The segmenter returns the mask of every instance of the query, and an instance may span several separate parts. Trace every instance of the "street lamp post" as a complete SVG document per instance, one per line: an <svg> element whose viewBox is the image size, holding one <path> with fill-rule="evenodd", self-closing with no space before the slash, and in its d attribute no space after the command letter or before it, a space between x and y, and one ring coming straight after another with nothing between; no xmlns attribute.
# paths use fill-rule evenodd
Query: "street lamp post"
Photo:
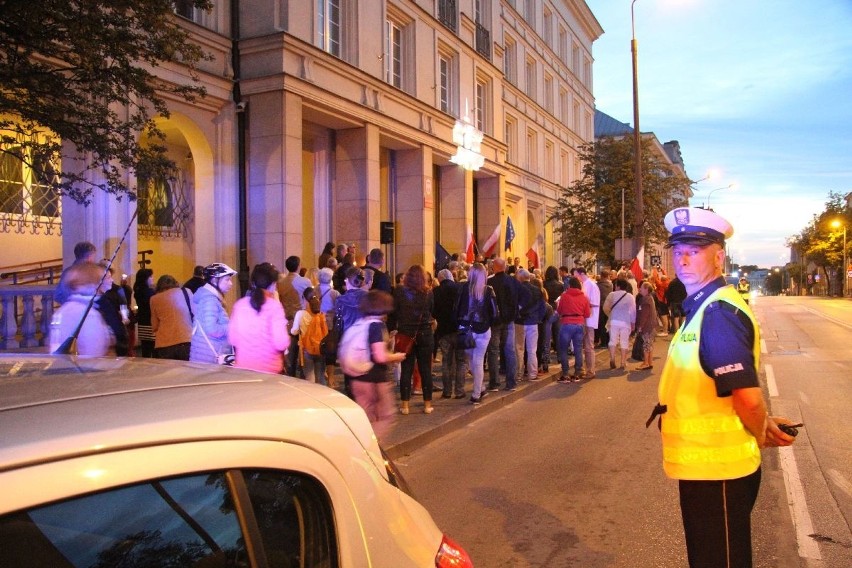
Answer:
<svg viewBox="0 0 852 568"><path fill-rule="evenodd" d="M639 119L638 76L638 46L635 34L635 23L634 8L636 0L631 1L631 30L632 34L631 45L633 82L634 141L635 174L634 216L634 249L638 255L644 245L644 207L642 183L641 142Z"/></svg>
<svg viewBox="0 0 852 568"><path fill-rule="evenodd" d="M846 224L842 223L837 219L830 224L834 227L843 227L843 257L842 266L843 288L842 287L844 297L848 296L848 270L846 246Z"/></svg>
<svg viewBox="0 0 852 568"><path fill-rule="evenodd" d="M734 187L735 183L734 185L733 183L726 186L717 188L712 190L708 193L706 204L706 209L710 209L710 196L717 191L727 189Z"/></svg>

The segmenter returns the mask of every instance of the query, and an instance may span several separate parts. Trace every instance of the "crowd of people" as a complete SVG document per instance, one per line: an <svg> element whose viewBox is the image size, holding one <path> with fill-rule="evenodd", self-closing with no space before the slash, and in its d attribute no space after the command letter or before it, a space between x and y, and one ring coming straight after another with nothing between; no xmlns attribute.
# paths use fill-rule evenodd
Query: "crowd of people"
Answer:
<svg viewBox="0 0 852 568"><path fill-rule="evenodd" d="M94 296L93 311L77 339L77 352L82 355L118 355L232 364L236 367L289 375L338 389L336 375L343 374L342 390L365 406L380 431L395 416L392 386L399 385L399 414L406 415L412 411L412 397L422 397L423 413L434 412L433 397L464 399L477 406L489 392L516 390L519 381L536 381L549 370L553 353L561 367L560 384L594 379L596 349L609 348L610 368L625 370L632 335L639 335L644 348L640 370L651 369L654 336L668 334L682 317L683 289L655 269L638 283L630 269L604 270L594 279L579 262L569 267L521 267L520 259L494 258L467 264L455 255L435 277L421 265L412 265L392 279L384 270L384 251L376 248L357 258L355 244L325 245L316 266L304 266L298 255L286 258L281 272L269 262L256 265L250 273L250 290L228 310L224 300L234 283L235 270L221 262L198 267L183 285L171 274L156 275L151 268L138 269L131 289L126 275L115 285L103 262L95 264L96 249L91 243L80 243L75 251L77 261L63 273L56 295L63 305L55 312L52 345L58 345L72 332L86 305ZM337 373L337 357L326 348L327 338L338 341L363 318L372 318L373 324L363 342L370 345L371 368L363 374ZM440 380L433 380L433 364L440 354ZM465 388L468 376L473 377L470 392Z"/></svg>

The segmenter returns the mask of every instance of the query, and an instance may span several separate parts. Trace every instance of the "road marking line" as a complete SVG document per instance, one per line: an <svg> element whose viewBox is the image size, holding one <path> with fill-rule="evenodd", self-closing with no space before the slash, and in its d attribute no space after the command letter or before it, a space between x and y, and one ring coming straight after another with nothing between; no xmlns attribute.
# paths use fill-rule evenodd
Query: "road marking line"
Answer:
<svg viewBox="0 0 852 568"><path fill-rule="evenodd" d="M814 309L809 307L805 307L805 309L813 314L828 320L834 323L842 326L848 329L852 329L852 325L828 315L825 314Z"/></svg>
<svg viewBox="0 0 852 568"><path fill-rule="evenodd" d="M810 535L814 534L813 524L808 511L807 505L792 446L778 448L787 493L788 503L794 524L800 557L815 560L822 560L818 544Z"/></svg>
<svg viewBox="0 0 852 568"><path fill-rule="evenodd" d="M767 354L768 352L767 346L765 340L766 339L761 338L760 342L761 346L761 353L763 354Z"/></svg>
<svg viewBox="0 0 852 568"><path fill-rule="evenodd" d="M779 393L772 366L769 364L765 364L764 367L766 375L767 385L768 391L770 397L775 397L779 396Z"/></svg>
<svg viewBox="0 0 852 568"><path fill-rule="evenodd" d="M842 491L848 496L852 498L852 483L845 478L842 473L834 469L830 469L827 473L830 480Z"/></svg>

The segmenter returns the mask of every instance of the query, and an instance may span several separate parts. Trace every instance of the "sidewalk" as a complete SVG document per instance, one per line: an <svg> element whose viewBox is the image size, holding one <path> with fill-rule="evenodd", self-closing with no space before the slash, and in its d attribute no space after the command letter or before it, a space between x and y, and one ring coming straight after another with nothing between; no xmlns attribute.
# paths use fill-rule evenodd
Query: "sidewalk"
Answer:
<svg viewBox="0 0 852 568"><path fill-rule="evenodd" d="M433 393L434 412L428 415L424 414L422 396L411 396L411 413L407 416L398 415L397 420L383 443L386 453L393 459L406 455L467 425L478 419L500 410L522 397L527 396L555 382L561 376L561 368L558 362L551 362L548 373L540 374L537 382L519 381L517 390L513 392L503 391L489 392L479 405L473 405L467 399L441 399L441 392ZM596 353L596 376L606 376L625 373L619 369L610 370L608 349L597 348ZM658 337L655 342L653 374L661 372L671 337ZM440 384L441 372L440 363L436 362L432 369L436 384ZM577 389L596 379L558 386L567 389ZM641 363L628 359L627 373L648 373L632 370ZM465 388L469 398L472 389L472 378L468 375ZM500 374L501 388L506 378ZM555 353L551 353L551 361L556 361Z"/></svg>

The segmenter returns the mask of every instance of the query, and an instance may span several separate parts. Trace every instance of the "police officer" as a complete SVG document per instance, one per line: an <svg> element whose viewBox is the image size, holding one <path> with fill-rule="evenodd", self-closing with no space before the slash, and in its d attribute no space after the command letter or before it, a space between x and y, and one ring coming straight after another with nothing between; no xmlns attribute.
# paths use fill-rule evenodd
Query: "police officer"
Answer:
<svg viewBox="0 0 852 568"><path fill-rule="evenodd" d="M790 424L787 418L769 417L758 380L759 332L753 314L732 285L727 285L722 275L725 257L724 241L733 234L733 228L725 219L709 210L684 207L669 212L665 218L676 275L686 287L687 297L683 304L687 319L673 337L659 387L659 402L647 425L658 415L662 437L664 470L668 476L679 481L680 501L690 567L751 567L751 535L750 516L760 485L760 447L791 445L794 439L780 430L777 424Z"/></svg>
<svg viewBox="0 0 852 568"><path fill-rule="evenodd" d="M740 278L737 288L737 291L740 295L744 302L747 304L749 303L750 289L750 285L747 279L744 276Z"/></svg>

